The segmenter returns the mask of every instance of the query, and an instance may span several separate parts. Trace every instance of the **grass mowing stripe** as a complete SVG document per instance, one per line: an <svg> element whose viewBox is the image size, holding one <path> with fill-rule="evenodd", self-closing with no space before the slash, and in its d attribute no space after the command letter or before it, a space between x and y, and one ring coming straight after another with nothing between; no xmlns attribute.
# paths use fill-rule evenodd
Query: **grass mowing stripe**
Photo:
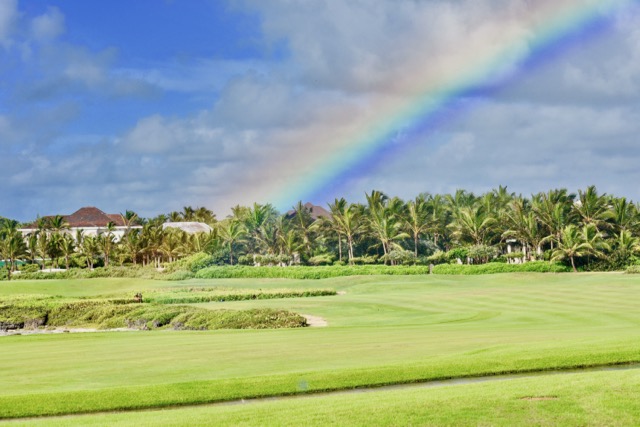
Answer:
<svg viewBox="0 0 640 427"><path fill-rule="evenodd" d="M167 384L151 386L121 387L90 391L62 392L0 397L0 419L21 418L112 411L118 411L203 404L233 400L329 391L366 387L422 382L458 378L583 368L621 364L640 363L640 345L633 349L610 353L606 352L568 355L562 351L550 356L542 356L525 360L509 359L496 362L493 356L484 357L476 355L459 364L446 358L444 362L413 365L386 366L374 368L331 371L302 372L293 374Z"/></svg>
<svg viewBox="0 0 640 427"><path fill-rule="evenodd" d="M377 391L363 394L312 396L260 402L249 405L214 405L151 411L84 415L62 418L33 419L9 422L8 424L32 427L81 426L86 427L107 425L117 427L148 425L253 426L259 425L304 426L346 425L351 426L388 426L409 425L432 426L455 426L572 425L591 426L637 425L640 418L640 371L630 372L591 372L517 379L498 383L483 383L427 389L421 388Z"/></svg>

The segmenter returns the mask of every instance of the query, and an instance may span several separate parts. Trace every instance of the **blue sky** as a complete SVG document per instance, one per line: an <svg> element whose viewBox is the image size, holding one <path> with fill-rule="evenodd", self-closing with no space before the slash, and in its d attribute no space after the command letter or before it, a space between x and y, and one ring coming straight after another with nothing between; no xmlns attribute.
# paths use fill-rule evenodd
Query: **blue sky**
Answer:
<svg viewBox="0 0 640 427"><path fill-rule="evenodd" d="M562 186L574 191L594 183L602 191L640 200L640 143L640 15L635 0L602 17L601 26L576 37L532 67L523 60L533 38L531 22L567 8L589 7L594 0L541 0L538 7L525 0L376 0L258 1L68 0L48 1L0 0L0 211L0 215L27 221L39 215L67 214L90 204L112 213L132 209L147 217L189 206L207 206L223 217L233 205L282 201L282 210L305 195L289 193L296 183L303 188L315 169L331 167L320 160L349 146L351 140L414 95L415 91L470 66L477 52L490 52L507 43L521 47L522 55L502 64L512 78L497 90L479 91L460 103L472 104L426 132L417 132L402 148L370 165L357 165L342 173L344 180L327 186L313 202L323 204L339 195L360 201L365 191L376 189L407 198L422 192L452 192L458 187L480 192L502 185L524 195Z"/></svg>

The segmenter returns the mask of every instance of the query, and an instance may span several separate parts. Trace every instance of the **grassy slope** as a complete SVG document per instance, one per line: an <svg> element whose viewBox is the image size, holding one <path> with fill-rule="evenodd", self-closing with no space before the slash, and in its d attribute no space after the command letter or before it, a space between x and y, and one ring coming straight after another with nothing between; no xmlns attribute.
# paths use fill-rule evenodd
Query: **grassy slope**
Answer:
<svg viewBox="0 0 640 427"><path fill-rule="evenodd" d="M130 413L89 415L65 418L19 422L14 424L34 426L97 426L180 425L252 426L257 425L301 426L347 425L351 426L444 425L456 426L477 425L511 426L516 425L574 425L595 426L636 425L640 419L640 371L583 373L517 379L492 383L483 383L432 388L414 388L368 392L360 394L341 394L330 396L312 396L228 406L205 406ZM531 397L543 397L547 400L532 400Z"/></svg>
<svg viewBox="0 0 640 427"><path fill-rule="evenodd" d="M297 330L193 332L110 333L55 336L30 336L2 337L0 382L13 385L0 389L0 415L9 416L131 406L152 406L158 402L185 401L206 401L263 394L297 392L302 384L309 390L517 370L640 360L640 317L637 313L640 283L632 276L613 274L550 275L522 274L512 275L461 277L387 277L343 278L309 282L266 280L185 281L186 286L213 284L228 287L280 288L285 287L334 287L347 293L341 296L208 304L202 306L233 308L277 307L325 317L331 325L327 328ZM99 280L70 283L69 292L96 295L113 291L134 290L160 286L177 285L127 279ZM61 293L66 283L19 282L12 293Z"/></svg>

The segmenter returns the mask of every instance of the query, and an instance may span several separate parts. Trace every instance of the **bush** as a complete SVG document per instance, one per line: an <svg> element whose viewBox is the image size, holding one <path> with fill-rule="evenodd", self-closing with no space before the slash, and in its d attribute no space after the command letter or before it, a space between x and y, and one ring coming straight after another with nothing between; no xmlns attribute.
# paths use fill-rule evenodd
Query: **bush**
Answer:
<svg viewBox="0 0 640 427"><path fill-rule="evenodd" d="M625 271L626 274L640 274L640 265L632 265L628 267L627 267Z"/></svg>
<svg viewBox="0 0 640 427"><path fill-rule="evenodd" d="M376 264L378 261L378 256L376 255L364 255L360 257L356 257L352 258L352 262L357 265L369 265Z"/></svg>
<svg viewBox="0 0 640 427"><path fill-rule="evenodd" d="M41 267L37 264L24 264L19 267L19 269L23 274L26 273L30 273L39 272Z"/></svg>
<svg viewBox="0 0 640 427"><path fill-rule="evenodd" d="M425 259L430 263L437 264L447 263L449 261L449 257L448 253L445 252L440 250L438 250L435 252L430 256Z"/></svg>
<svg viewBox="0 0 640 427"><path fill-rule="evenodd" d="M235 266L231 267L211 267L201 270L196 274L196 278L202 279L225 278L280 278L303 279L321 279L335 277L362 275L407 275L428 274L429 270L428 266L396 266L374 265L368 265L364 266L325 266L315 267L293 266L284 268Z"/></svg>
<svg viewBox="0 0 640 427"><path fill-rule="evenodd" d="M322 255L317 255L310 258L309 257L308 263L315 266L325 265L329 265L333 264L334 258L331 254L320 254Z"/></svg>
<svg viewBox="0 0 640 427"><path fill-rule="evenodd" d="M411 251L402 249L394 249L387 254L385 258L389 261L398 264L404 264L406 265L411 264L415 264L416 260L415 253Z"/></svg>
<svg viewBox="0 0 640 427"><path fill-rule="evenodd" d="M496 247L484 245L475 245L467 248L467 257L471 258L474 264L479 264L486 263L492 258L498 255L498 250Z"/></svg>
<svg viewBox="0 0 640 427"><path fill-rule="evenodd" d="M522 264L512 264L492 263L477 265L444 264L436 265L433 270L433 274L454 275L470 275L487 274L504 273L527 272L549 272L558 273L572 271L569 267L557 263L539 262L535 261Z"/></svg>
<svg viewBox="0 0 640 427"><path fill-rule="evenodd" d="M199 252L176 261L172 263L167 264L166 268L168 272L183 271L189 271L194 273L202 269L216 264L216 261L214 257L210 255L205 253Z"/></svg>
<svg viewBox="0 0 640 427"><path fill-rule="evenodd" d="M294 298L322 296L331 296L336 295L336 291L331 289L269 289L265 290L239 289L228 289L213 287L196 287L190 288L180 287L147 292L144 296L144 301L147 302L161 304L219 302L230 301ZM130 297L127 301L132 301Z"/></svg>

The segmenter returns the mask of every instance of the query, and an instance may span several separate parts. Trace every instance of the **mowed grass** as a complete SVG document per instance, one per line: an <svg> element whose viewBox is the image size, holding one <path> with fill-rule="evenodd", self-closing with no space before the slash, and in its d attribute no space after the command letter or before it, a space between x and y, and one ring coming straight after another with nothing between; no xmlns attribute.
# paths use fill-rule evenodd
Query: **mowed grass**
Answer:
<svg viewBox="0 0 640 427"><path fill-rule="evenodd" d="M411 387L404 389L286 398L275 401L263 401L232 405L215 405L124 413L100 414L14 422L7 424L25 426L113 426L168 425L255 426L259 425L282 426L320 426L333 425L366 426L432 425L443 426L475 426L480 425L503 426L526 425L620 426L637 425L640 418L640 370L622 372L590 372L515 379L493 382L448 386L433 388Z"/></svg>
<svg viewBox="0 0 640 427"><path fill-rule="evenodd" d="M168 283L133 279L98 279L55 283L33 282L13 282L9 291L0 284L0 293L65 294L67 284L72 296L93 295L176 286L221 286L227 288L336 288L342 295L322 297L198 304L202 307L225 308L273 307L324 317L329 327L291 330L190 332L184 331L135 332L1 337L0 382L9 386L0 388L0 417L56 414L208 402L223 400L445 378L640 361L640 280L629 274L507 274L489 276L405 276L349 277L316 281L266 280L194 280Z"/></svg>

